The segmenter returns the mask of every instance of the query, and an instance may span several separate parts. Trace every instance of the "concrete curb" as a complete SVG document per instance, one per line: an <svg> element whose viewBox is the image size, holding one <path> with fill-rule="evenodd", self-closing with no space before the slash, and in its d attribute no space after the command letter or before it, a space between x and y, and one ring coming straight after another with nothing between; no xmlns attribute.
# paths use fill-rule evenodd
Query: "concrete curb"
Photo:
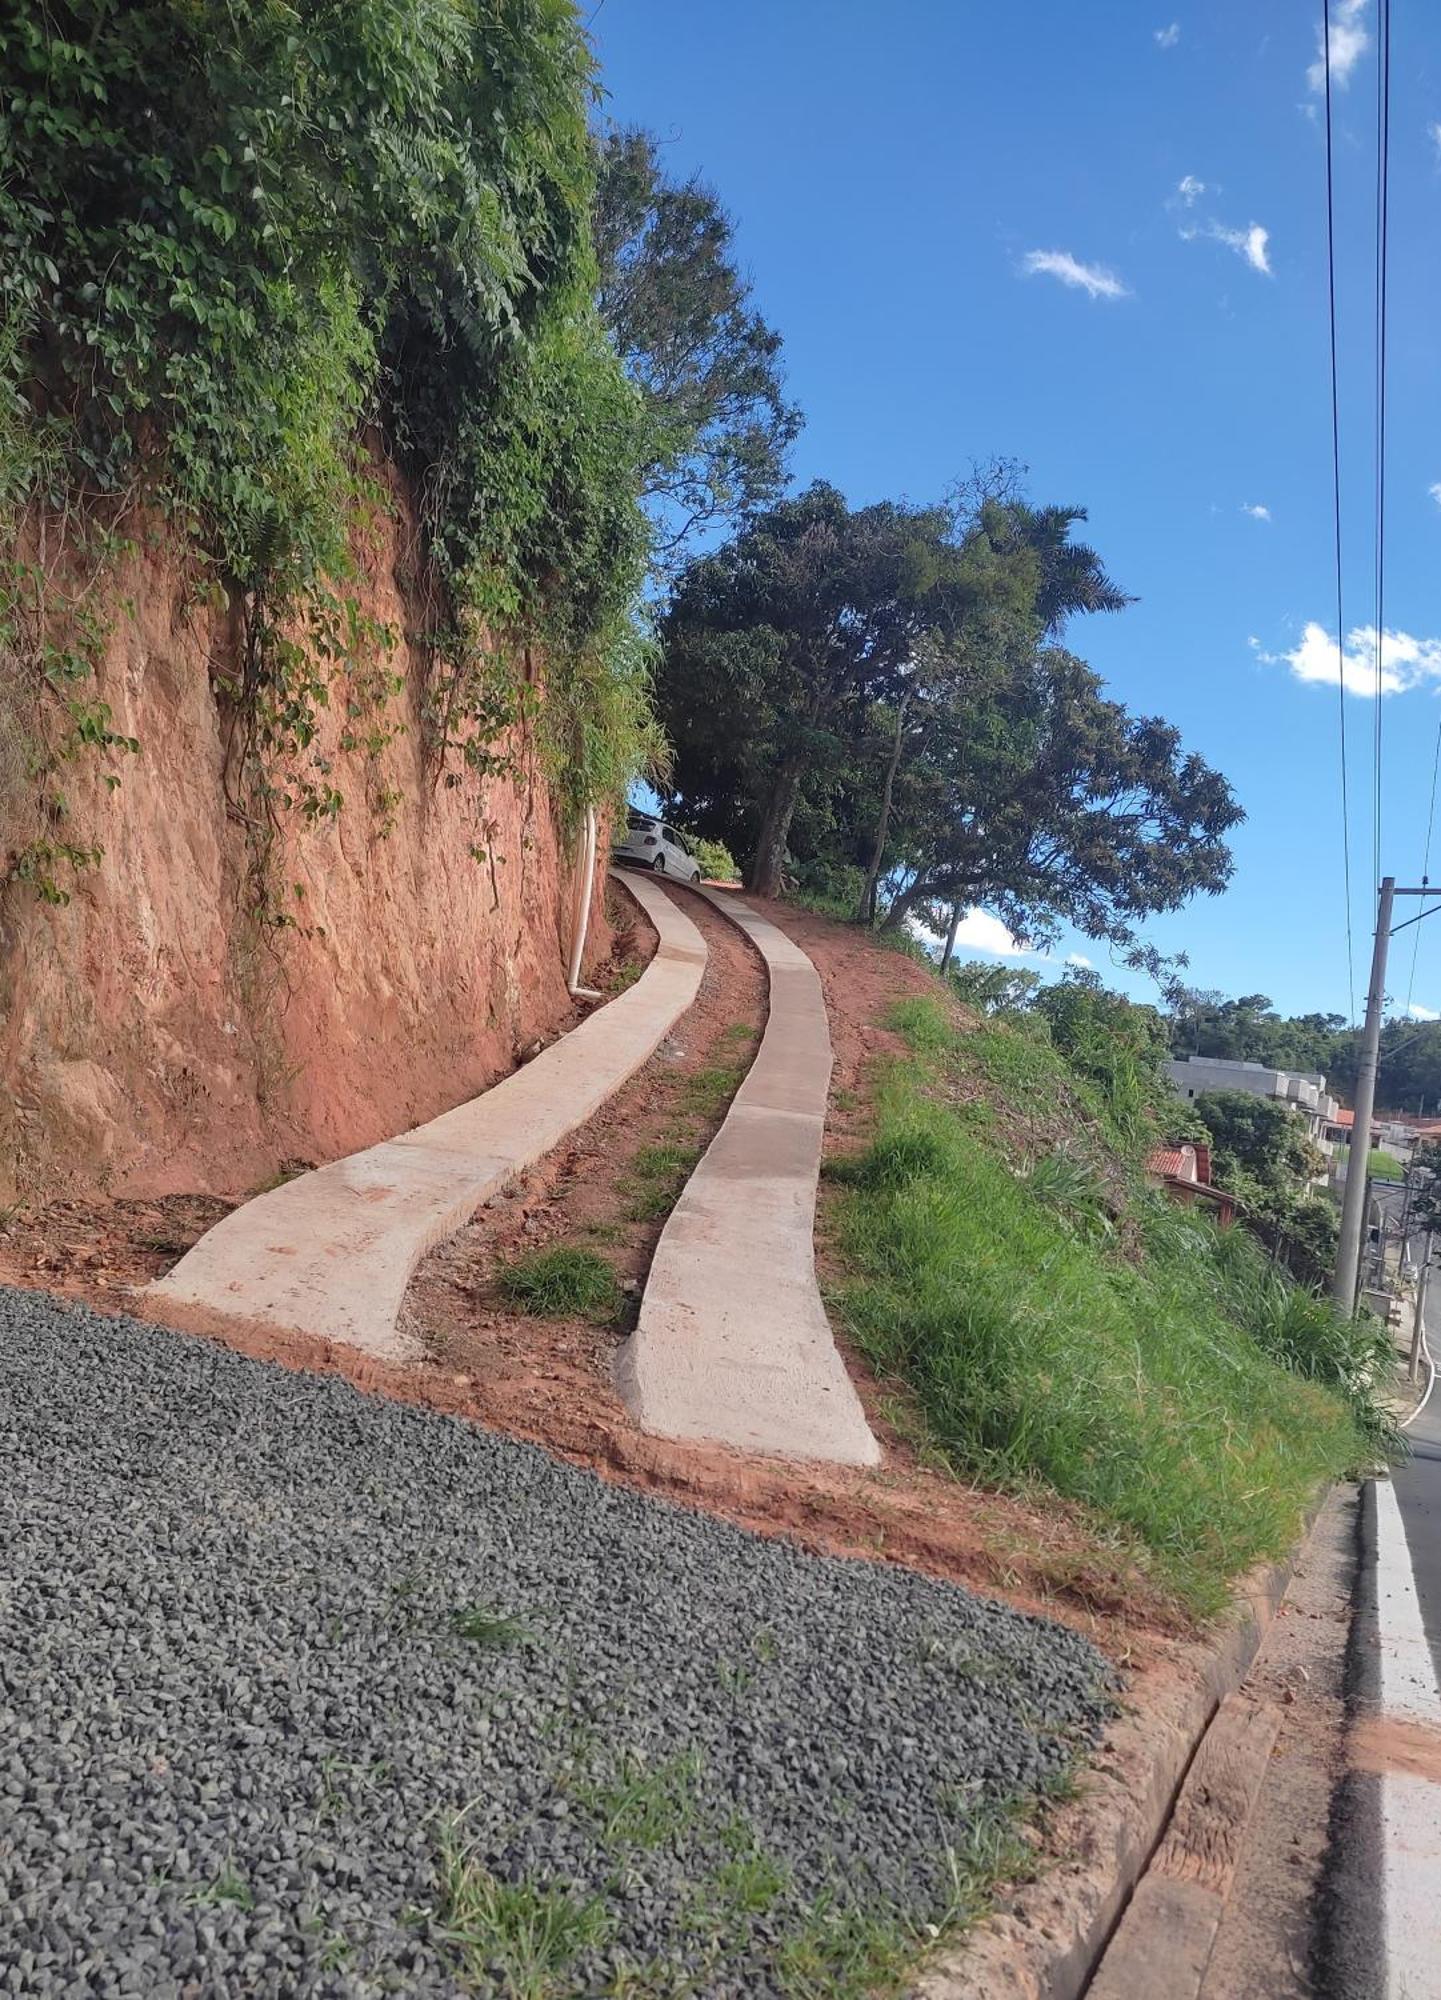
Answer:
<svg viewBox="0 0 1441 2000"><path fill-rule="evenodd" d="M1240 1587L1231 1624L1215 1638L1185 1646L1158 1699L1117 1722L1084 1775L1085 1799L1077 1814L1075 1853L1011 1898L1007 1909L976 1926L952 1952L943 1950L926 1965L911 1989L914 2000L1080 2000L1138 1883L1152 1861L1196 1752L1222 1703L1244 1681L1309 1541L1326 1496L1322 1494L1308 1513L1303 1533L1288 1558L1252 1572Z"/></svg>
<svg viewBox="0 0 1441 2000"><path fill-rule="evenodd" d="M813 1240L816 1199L832 1057L828 1020L818 975L808 957L778 927L731 892L696 890L749 937L766 962L770 995L767 1023L757 1054L710 1146L685 1187L659 1239L643 1295L638 1324L617 1360L617 1386L638 1424L655 1436L728 1445L746 1451L858 1465L878 1464L881 1454L831 1333L816 1281Z"/></svg>
<svg viewBox="0 0 1441 2000"><path fill-rule="evenodd" d="M699 930L648 877L615 875L655 925L659 940L654 958L636 983L486 1093L399 1137L312 1171L241 1206L204 1236L165 1278L146 1290L146 1308L158 1318L203 1316L212 1329L229 1321L347 1344L380 1361L409 1360L417 1345L398 1323L404 1291L423 1254L466 1222L479 1205L587 1120L649 1057L697 995L708 952Z"/></svg>

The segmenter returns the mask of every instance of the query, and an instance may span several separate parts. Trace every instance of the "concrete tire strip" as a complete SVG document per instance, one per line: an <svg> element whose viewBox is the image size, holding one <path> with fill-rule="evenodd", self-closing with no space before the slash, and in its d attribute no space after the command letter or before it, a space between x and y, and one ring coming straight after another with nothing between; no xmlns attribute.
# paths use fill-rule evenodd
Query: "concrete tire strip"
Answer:
<svg viewBox="0 0 1441 2000"><path fill-rule="evenodd" d="M241 1206L205 1235L148 1294L161 1318L171 1309L296 1332L347 1344L382 1362L414 1358L417 1342L397 1324L405 1288L423 1254L466 1223L477 1207L588 1119L650 1056L697 995L708 951L698 929L648 877L617 876L651 920L660 939L653 960L636 983L488 1092L406 1133L304 1175Z"/></svg>
<svg viewBox="0 0 1441 2000"><path fill-rule="evenodd" d="M635 1329L618 1358L618 1384L629 1409L646 1431L669 1438L722 1443L746 1451L861 1465L878 1464L881 1454L835 1344L816 1283L813 1244L815 1206L832 1058L828 1023L819 978L808 957L772 923L731 893L701 890L710 902L748 935L766 961L770 988L769 1018L758 1052L717 1134L691 1177L658 1240Z"/></svg>

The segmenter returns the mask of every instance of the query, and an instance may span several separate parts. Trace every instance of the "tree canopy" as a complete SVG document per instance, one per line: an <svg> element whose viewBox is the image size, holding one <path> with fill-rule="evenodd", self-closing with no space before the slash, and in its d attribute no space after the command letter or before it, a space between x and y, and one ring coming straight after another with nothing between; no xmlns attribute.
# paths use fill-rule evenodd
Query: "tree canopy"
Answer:
<svg viewBox="0 0 1441 2000"><path fill-rule="evenodd" d="M640 391L644 413L643 488L655 516L661 559L673 559L698 530L740 517L777 497L785 482L785 458L801 422L799 410L784 398L780 338L750 304L750 286L736 262L732 224L714 192L696 175L679 182L666 177L655 138L641 130L612 128L597 136L593 231L599 268L598 304L628 376Z"/></svg>
<svg viewBox="0 0 1441 2000"><path fill-rule="evenodd" d="M890 886L888 923L960 903L983 903L1029 936L1045 936L1062 922L1129 944L1143 916L1223 887L1231 868L1225 835L1242 816L1228 785L1157 718L1136 717L1104 695L1099 678L1053 637L1069 617L1126 603L1093 550L1068 539L1083 513L983 495L972 506L883 503L852 510L833 487L819 484L750 520L730 544L697 559L682 573L663 623L657 700L676 755L670 808L749 859L748 885L773 894L789 849L797 862L854 871L863 915L883 869Z"/></svg>

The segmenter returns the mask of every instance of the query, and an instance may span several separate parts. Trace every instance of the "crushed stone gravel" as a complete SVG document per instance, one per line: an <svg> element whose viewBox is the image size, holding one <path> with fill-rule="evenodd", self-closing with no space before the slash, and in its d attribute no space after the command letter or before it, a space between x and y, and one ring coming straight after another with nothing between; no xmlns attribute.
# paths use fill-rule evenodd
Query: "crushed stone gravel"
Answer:
<svg viewBox="0 0 1441 2000"><path fill-rule="evenodd" d="M943 1915L953 1884L951 1861L997 1806L1048 1786L1097 1738L1114 1701L1105 1661L1081 1636L894 1567L814 1556L621 1488L460 1421L365 1396L339 1379L292 1374L197 1339L0 1288L0 1995L343 1996L460 1994L765 1996L825 1991L827 1956L857 1909L921 1926ZM446 1898L441 1856L462 1847L499 1929L464 1935Z"/></svg>

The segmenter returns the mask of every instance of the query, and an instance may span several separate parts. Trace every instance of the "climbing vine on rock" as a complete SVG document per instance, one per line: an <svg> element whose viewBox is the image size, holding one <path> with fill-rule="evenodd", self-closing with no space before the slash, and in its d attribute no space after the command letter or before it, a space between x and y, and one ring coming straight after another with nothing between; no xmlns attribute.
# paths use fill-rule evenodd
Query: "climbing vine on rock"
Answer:
<svg viewBox="0 0 1441 2000"><path fill-rule="evenodd" d="M592 59L568 0L50 0L0 2L0 398L24 449L0 454L7 541L19 549L38 518L84 520L104 536L158 508L193 554L197 589L239 620L238 660L217 689L232 708L232 804L260 830L292 812L323 821L345 802L313 750L320 711L341 708L349 742L377 755L392 728L395 635L360 617L354 584L360 528L389 498L374 478L377 449L398 466L419 511L429 614L418 637L432 662L426 728L439 763L469 784L493 775L498 734L527 720L568 814L628 777L651 746L643 654L632 614L647 544L636 498L640 449L637 399L595 317L588 112ZM20 674L25 647L8 636L27 579L9 571L0 580L7 674ZM118 743L95 707L75 728L108 756ZM92 631L66 699L81 705L100 641ZM533 640L543 665L533 674L515 666Z"/></svg>

